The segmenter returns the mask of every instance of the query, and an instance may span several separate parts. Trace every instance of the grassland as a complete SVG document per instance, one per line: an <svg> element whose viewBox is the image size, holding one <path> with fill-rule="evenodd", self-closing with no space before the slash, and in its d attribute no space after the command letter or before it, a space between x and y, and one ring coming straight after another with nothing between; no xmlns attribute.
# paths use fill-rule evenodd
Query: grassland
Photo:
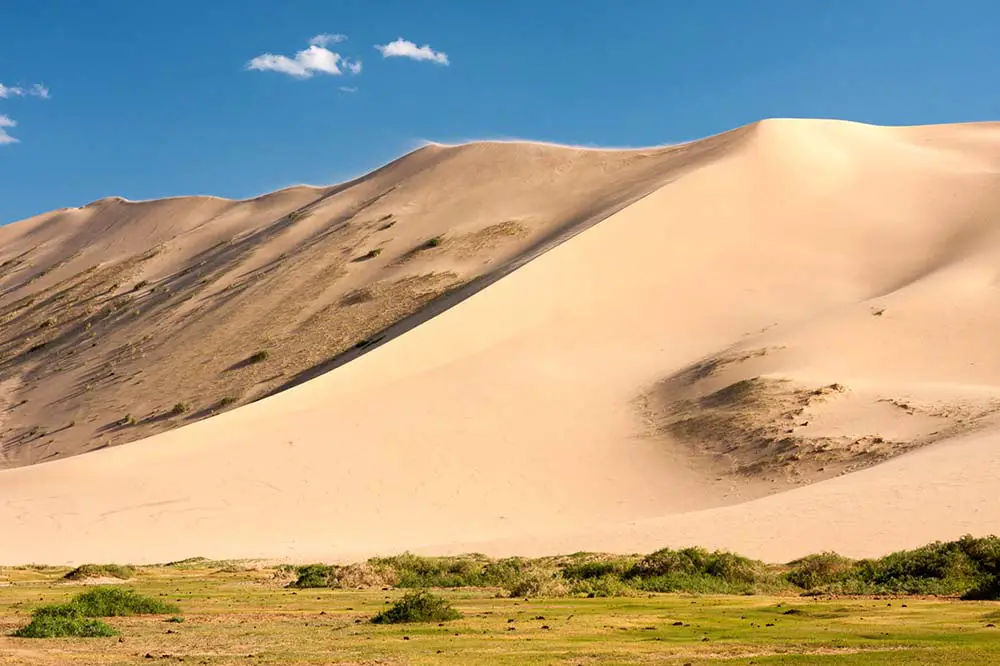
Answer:
<svg viewBox="0 0 1000 666"><path fill-rule="evenodd" d="M33 610L43 605L65 603L89 586L64 579L68 568L26 567L0 569L0 664L37 666L172 663L220 665L243 664L567 664L975 664L1000 664L1000 603L925 596L805 596L787 587L777 593L732 595L645 592L631 596L510 597L501 587L435 589L461 613L461 619L439 623L380 625L370 621L409 590L390 586L363 589L288 587L299 576L295 568L266 566L260 563L195 561L135 569L134 577L120 585L181 608L180 614L104 618L119 637L42 639L14 638L9 634L27 623Z"/></svg>

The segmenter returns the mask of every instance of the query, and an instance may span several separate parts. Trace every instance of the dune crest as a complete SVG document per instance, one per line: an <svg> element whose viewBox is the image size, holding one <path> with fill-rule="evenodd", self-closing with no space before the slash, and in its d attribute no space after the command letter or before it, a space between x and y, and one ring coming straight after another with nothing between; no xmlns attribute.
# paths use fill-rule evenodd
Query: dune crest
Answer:
<svg viewBox="0 0 1000 666"><path fill-rule="evenodd" d="M1000 361L992 351L1000 326L997 313L1000 123L892 128L834 121L769 120L688 145L637 151L598 151L516 143L427 146L359 180L324 190L285 191L249 202L198 199L101 206L44 216L0 230L3 316L3 392L8 402L2 430L7 465L21 465L103 446L91 436L23 435L43 413L67 421L76 409L115 444L153 434L128 445L0 472L0 529L20 537L0 548L0 561L151 561L192 556L346 558L405 550L534 554L546 549L631 550L696 543L776 560L824 549L866 555L1000 527L994 488L1000 461L994 417L1000 397ZM93 310L61 320L56 309L67 297ZM239 410L215 403L238 391ZM107 423L127 410L136 423Z"/></svg>

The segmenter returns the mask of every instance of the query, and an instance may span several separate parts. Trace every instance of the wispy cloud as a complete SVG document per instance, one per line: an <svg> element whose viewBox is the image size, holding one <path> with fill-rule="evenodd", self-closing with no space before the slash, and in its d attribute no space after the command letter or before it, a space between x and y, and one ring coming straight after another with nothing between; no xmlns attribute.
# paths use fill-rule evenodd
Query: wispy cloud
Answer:
<svg viewBox="0 0 1000 666"><path fill-rule="evenodd" d="M389 43L382 45L375 45L375 48L381 52L384 58L395 57L403 57L419 61L428 61L443 65L450 65L447 54L443 52L435 51L427 44L418 47L415 43L404 39L400 37Z"/></svg>
<svg viewBox="0 0 1000 666"><path fill-rule="evenodd" d="M361 62L357 60L349 60L325 47L328 45L346 40L346 36L323 33L310 39L308 47L299 51L292 57L267 53L252 58L246 65L246 69L260 71L275 71L299 78L311 78L314 74L343 75L346 71L357 75L361 70Z"/></svg>
<svg viewBox="0 0 1000 666"><path fill-rule="evenodd" d="M0 83L0 99L7 99L17 97L35 97L46 99L50 98L50 92L47 87L39 83L33 84L27 87L15 86L8 86ZM0 145L6 145L14 143L19 143L19 140L8 133L7 129L18 126L16 122L8 116L4 114L0 114Z"/></svg>
<svg viewBox="0 0 1000 666"><path fill-rule="evenodd" d="M309 44L317 46L324 47L334 44L340 43L347 40L347 36L342 34L323 33L315 36L309 40Z"/></svg>
<svg viewBox="0 0 1000 666"><path fill-rule="evenodd" d="M16 126L16 122L11 119L6 115L0 114L0 145L4 145L18 142L18 139L11 136L6 132L6 128L11 128Z"/></svg>
<svg viewBox="0 0 1000 666"><path fill-rule="evenodd" d="M358 88L353 86L340 86L338 89L339 91L347 93L354 93L358 91Z"/></svg>
<svg viewBox="0 0 1000 666"><path fill-rule="evenodd" d="M5 98L31 96L39 97L44 99L48 99L50 95L49 89L45 86L38 83L34 84L27 88L15 86L6 86L0 82L0 98Z"/></svg>

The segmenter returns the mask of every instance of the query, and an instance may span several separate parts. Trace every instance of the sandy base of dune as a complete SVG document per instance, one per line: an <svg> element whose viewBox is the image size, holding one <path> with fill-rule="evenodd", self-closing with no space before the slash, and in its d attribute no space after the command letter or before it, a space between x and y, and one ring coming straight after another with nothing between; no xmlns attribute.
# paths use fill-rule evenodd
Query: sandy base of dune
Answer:
<svg viewBox="0 0 1000 666"><path fill-rule="evenodd" d="M754 126L660 188L442 312L322 376L245 407L125 446L0 473L0 562L162 561L197 556L344 560L398 551L542 554L579 550L646 551L670 544L721 547L768 560L785 560L821 549L868 556L960 534L1000 532L1000 505L996 497L1000 452L993 417L1000 393L996 306L1000 241L992 221L1000 209L1000 128L994 125L882 128L828 121L773 121ZM719 402L718 392L730 386L794 387L751 395ZM720 446L719 424L738 423L744 434ZM679 393L661 392L702 367ZM677 428L676 419L694 414L696 427Z"/></svg>

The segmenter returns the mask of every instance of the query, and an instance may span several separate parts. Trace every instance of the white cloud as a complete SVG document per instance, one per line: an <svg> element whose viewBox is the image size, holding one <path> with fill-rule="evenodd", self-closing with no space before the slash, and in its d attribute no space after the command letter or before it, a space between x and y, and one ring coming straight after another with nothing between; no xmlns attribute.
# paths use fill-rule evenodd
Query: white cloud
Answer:
<svg viewBox="0 0 1000 666"><path fill-rule="evenodd" d="M358 91L358 87L348 86L341 86L337 89L342 92L349 93L354 93Z"/></svg>
<svg viewBox="0 0 1000 666"><path fill-rule="evenodd" d="M404 57L419 61L429 61L444 65L449 65L449 60L446 53L435 51L428 45L418 47L415 43L411 42L400 37L394 41L383 45L376 45L375 48L379 50L385 58L392 57Z"/></svg>
<svg viewBox="0 0 1000 666"><path fill-rule="evenodd" d="M11 136L4 130L7 128L16 127L16 122L11 119L6 115L0 114L0 145L10 144L19 142L17 141L19 140Z"/></svg>
<svg viewBox="0 0 1000 666"><path fill-rule="evenodd" d="M317 73L323 73L333 75L339 75L343 73L339 66L341 56L322 47L312 45L307 48L296 53L294 59L286 56L266 53L251 59L247 64L247 69L261 71L275 71L301 78L308 78Z"/></svg>
<svg viewBox="0 0 1000 666"><path fill-rule="evenodd" d="M0 82L0 99L31 96L48 99L50 95L49 89L43 85L38 83L34 84L27 88L16 86L6 86ZM0 145L5 145L19 142L19 140L9 134L6 130L17 126L17 123L7 115L0 114Z"/></svg>
<svg viewBox="0 0 1000 666"><path fill-rule="evenodd" d="M315 36L308 41L310 45L325 47L334 44L340 43L347 40L347 36L342 34L323 33Z"/></svg>
<svg viewBox="0 0 1000 666"><path fill-rule="evenodd" d="M266 71L275 71L299 78L309 78L318 73L338 76L348 72L358 74L361 70L361 61L344 59L339 53L328 50L326 45L346 40L344 35L322 34L312 38L308 47L297 52L294 57L266 53L253 58L246 65L247 70Z"/></svg>
<svg viewBox="0 0 1000 666"><path fill-rule="evenodd" d="M6 86L0 83L0 98L4 98L30 96L34 96L46 99L49 98L49 89L41 84L34 84L28 88L13 86Z"/></svg>

